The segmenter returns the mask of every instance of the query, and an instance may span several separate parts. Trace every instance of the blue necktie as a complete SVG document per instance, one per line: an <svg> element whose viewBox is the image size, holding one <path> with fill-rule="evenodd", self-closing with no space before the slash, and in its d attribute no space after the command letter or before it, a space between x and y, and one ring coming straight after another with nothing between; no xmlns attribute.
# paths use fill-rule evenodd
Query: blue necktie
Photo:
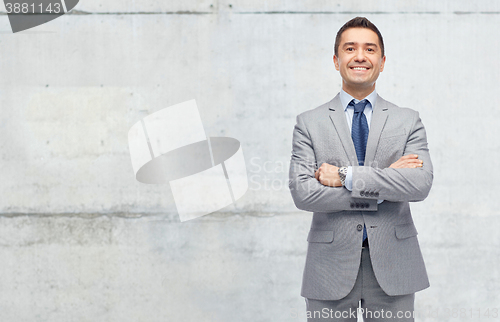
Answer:
<svg viewBox="0 0 500 322"><path fill-rule="evenodd" d="M355 148L359 165L363 167L365 156L367 139L369 130L367 121L366 117L363 112L368 101L366 100L360 101L359 103L355 104L353 99L349 104L349 105L354 107L354 113L352 123L352 130L351 134L352 138Z"/></svg>
<svg viewBox="0 0 500 322"><path fill-rule="evenodd" d="M367 100L363 100L356 104L355 104L353 99L349 104L349 105L354 107L354 113L352 123L352 129L351 136L354 144L359 165L363 167L365 157L367 140L369 131L367 120L364 111L365 107L368 102ZM363 233L363 242L367 237L366 226L364 226Z"/></svg>

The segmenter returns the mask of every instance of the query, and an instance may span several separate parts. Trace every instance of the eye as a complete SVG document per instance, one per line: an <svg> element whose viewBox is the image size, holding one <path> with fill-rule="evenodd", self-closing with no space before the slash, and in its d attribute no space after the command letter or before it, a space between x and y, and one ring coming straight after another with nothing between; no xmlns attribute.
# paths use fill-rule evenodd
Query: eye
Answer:
<svg viewBox="0 0 500 322"><path fill-rule="evenodd" d="M376 51L372 48L368 48L367 51L371 52L375 52Z"/></svg>
<svg viewBox="0 0 500 322"><path fill-rule="evenodd" d="M354 48L353 47L350 47L346 48L346 51L354 51Z"/></svg>

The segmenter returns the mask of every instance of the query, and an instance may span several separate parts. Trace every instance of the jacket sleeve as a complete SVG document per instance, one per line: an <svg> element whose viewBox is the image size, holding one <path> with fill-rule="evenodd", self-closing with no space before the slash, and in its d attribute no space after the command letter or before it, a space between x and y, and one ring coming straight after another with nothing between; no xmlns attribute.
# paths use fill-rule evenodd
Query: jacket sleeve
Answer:
<svg viewBox="0 0 500 322"><path fill-rule="evenodd" d="M352 193L354 197L369 199L382 199L393 202L397 202L422 201L427 197L431 188L433 180L433 169L429 153L425 129L417 112L415 112L410 132L406 144L403 155L413 154L417 154L419 159L423 161L422 167L416 168L404 168L400 169L388 168L381 169L367 166L353 166L353 188Z"/></svg>
<svg viewBox="0 0 500 322"><path fill-rule="evenodd" d="M301 115L298 115L293 134L292 153L289 174L289 186L295 205L302 210L314 212L334 212L346 210L365 211L377 211L377 200L372 200L361 198L353 198L352 193L344 187L331 187L321 184L315 177L315 172L317 167L313 144Z"/></svg>

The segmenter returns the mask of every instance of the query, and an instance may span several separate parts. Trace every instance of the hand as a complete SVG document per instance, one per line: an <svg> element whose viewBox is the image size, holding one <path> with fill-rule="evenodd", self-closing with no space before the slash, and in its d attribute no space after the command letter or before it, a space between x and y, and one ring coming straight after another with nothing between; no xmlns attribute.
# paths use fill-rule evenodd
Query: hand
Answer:
<svg viewBox="0 0 500 322"><path fill-rule="evenodd" d="M323 163L318 169L315 173L315 178L322 184L326 186L337 187L343 186L342 185L338 172L338 167L325 163Z"/></svg>
<svg viewBox="0 0 500 322"><path fill-rule="evenodd" d="M414 154L408 154L410 155L403 156L398 160L392 164L391 164L389 168L413 168L422 167L423 161L419 159L418 160L418 155Z"/></svg>

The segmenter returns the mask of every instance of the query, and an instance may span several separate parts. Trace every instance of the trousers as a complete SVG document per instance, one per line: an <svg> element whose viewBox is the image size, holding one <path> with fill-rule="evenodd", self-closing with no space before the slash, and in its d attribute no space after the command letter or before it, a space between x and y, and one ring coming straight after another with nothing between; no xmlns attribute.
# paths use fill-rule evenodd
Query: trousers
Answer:
<svg viewBox="0 0 500 322"><path fill-rule="evenodd" d="M346 297L339 300L330 301L311 299L305 298L307 310L306 314L308 322L321 322L334 321L357 322L357 315L358 311L362 315L365 322L384 322L389 321L396 322L400 321L409 322L414 322L414 293L397 296L388 296L382 289L378 283L374 274L370 259L369 248L363 248L361 255L361 261L359 270L355 284L352 290Z"/></svg>

